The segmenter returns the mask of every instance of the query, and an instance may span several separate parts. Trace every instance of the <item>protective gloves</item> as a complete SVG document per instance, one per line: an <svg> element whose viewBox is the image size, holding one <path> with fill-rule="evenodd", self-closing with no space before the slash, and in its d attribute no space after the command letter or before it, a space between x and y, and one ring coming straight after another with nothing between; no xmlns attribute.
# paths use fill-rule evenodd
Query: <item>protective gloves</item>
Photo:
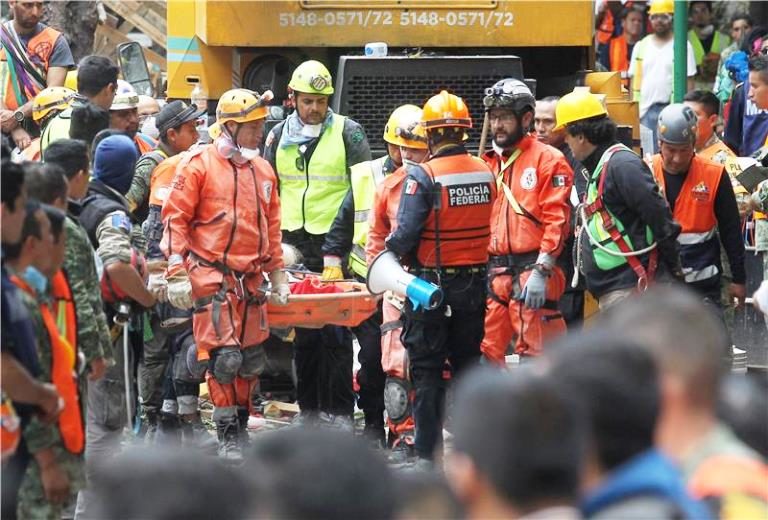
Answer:
<svg viewBox="0 0 768 520"><path fill-rule="evenodd" d="M546 298L546 285L548 276L555 264L555 257L545 253L540 253L537 259L536 265L529 276L523 289L522 296L526 307L532 309L539 309L545 304Z"/></svg>
<svg viewBox="0 0 768 520"><path fill-rule="evenodd" d="M287 281L287 277L285 272L281 270L277 270L269 273L269 278L271 285L270 299L273 304L282 306L287 305L290 294L290 289Z"/></svg>
<svg viewBox="0 0 768 520"><path fill-rule="evenodd" d="M322 281L332 281L343 280L344 276L341 265L341 258L336 256L324 256L323 260L324 266L321 278Z"/></svg>
<svg viewBox="0 0 768 520"><path fill-rule="evenodd" d="M185 268L181 259L174 263L171 259L165 278L167 282L167 298L169 303L176 308L184 310L193 308L192 289L188 273Z"/></svg>
<svg viewBox="0 0 768 520"><path fill-rule="evenodd" d="M168 285L163 272L149 273L147 287L148 291L152 293L158 303L164 303L168 301Z"/></svg>

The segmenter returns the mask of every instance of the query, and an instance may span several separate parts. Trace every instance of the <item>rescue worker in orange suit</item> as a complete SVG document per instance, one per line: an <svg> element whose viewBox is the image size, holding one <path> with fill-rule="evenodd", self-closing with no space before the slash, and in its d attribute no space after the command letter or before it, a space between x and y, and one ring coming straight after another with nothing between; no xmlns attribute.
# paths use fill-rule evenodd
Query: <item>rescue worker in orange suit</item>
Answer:
<svg viewBox="0 0 768 520"><path fill-rule="evenodd" d="M322 280L343 280L342 259L349 255L349 269L358 281L365 282L367 275L365 247L368 231L368 218L376 189L386 177L402 165L400 146L414 144L426 148L426 138L406 133L410 124L418 125L421 117L421 109L414 105L402 105L391 114L384 130L383 137L387 147L387 156L351 166L351 186L327 235L322 250L324 257ZM381 331L382 315L380 310L352 330L360 345L358 357L360 364L356 379L359 387L358 406L363 410L365 418L364 434L375 444L383 447L386 443L384 428L384 400L385 374L382 369Z"/></svg>
<svg viewBox="0 0 768 520"><path fill-rule="evenodd" d="M160 141L156 149L143 155L137 163L131 186L125 198L137 209L133 212L148 214L141 228L147 240L148 286L151 291L161 296L161 300L155 308L150 320L153 338L146 340L138 371L139 389L143 419L147 424L146 438L151 441L157 428L163 434L174 436L178 427L183 426L183 432L190 432L192 425L198 423L197 408L199 385L186 385L182 383L177 395L164 396L164 388L173 389L173 383L165 385L167 368L172 356L173 347L180 345L175 339L177 335L170 333L171 329L178 331L180 322L187 319L191 328L192 313L188 311L176 309L165 301L167 286L164 276L166 259L160 248L163 230L161 214L163 202L171 188L176 168L185 152L195 144L199 137L196 127L196 120L203 112L178 100L166 104L156 119ZM178 414L185 419L179 424Z"/></svg>
<svg viewBox="0 0 768 520"><path fill-rule="evenodd" d="M720 247L722 241L732 274L732 282L728 288L729 298L738 300L738 305L743 305L746 295L745 247L742 239L740 216L731 181L723 166L695 154L696 133L698 121L695 112L686 104L671 104L660 113L658 127L660 153L652 156L652 172L671 209L674 219L682 228L677 240L680 245L681 261L686 284L704 297L705 301L721 308L721 275L722 271Z"/></svg>
<svg viewBox="0 0 768 520"><path fill-rule="evenodd" d="M566 129L565 140L576 158L586 167L590 174L586 197L580 214L577 267L585 276L587 289L597 298L601 311L645 289L657 276L657 270L682 280L682 271L676 238L681 228L673 219L669 207L659 191L648 168L639 156L618 142L616 125L609 117L602 99L581 87L561 98L556 108L557 127Z"/></svg>
<svg viewBox="0 0 768 520"><path fill-rule="evenodd" d="M412 414L413 391L409 374L407 354L400 339L402 328L401 318L404 301L390 292L385 295L382 301L382 321L380 334L381 366L386 375L384 386L384 404L387 414L388 444L393 450L401 453L406 457L413 455L414 425ZM401 167L377 184L368 218L368 230L365 247L366 261L368 266L384 248L384 240L397 225L397 215L406 169ZM404 142L398 149L404 165L422 163L428 156L425 130L421 124L422 110L414 106L405 117L400 118L393 130Z"/></svg>
<svg viewBox="0 0 768 520"><path fill-rule="evenodd" d="M327 234L350 187L350 166L371 160L370 148L362 125L329 109L329 100L334 91L330 73L321 62L310 60L299 65L294 71L288 86L291 98L296 110L272 129L265 142L264 156L272 165L279 179L282 204L281 223L284 241L300 250L307 269L316 273L325 269L322 249ZM297 424L321 423L352 431L355 397L353 387L353 336L346 328L330 325L319 329L295 328L294 351L297 399L301 411L295 420Z"/></svg>
<svg viewBox="0 0 768 520"><path fill-rule="evenodd" d="M570 212L569 198L573 181L573 172L561 152L540 142L527 131L533 122L536 101L524 82L514 79L503 79L487 89L483 103L489 115L489 125L493 138L493 149L482 157L495 174L498 191L492 211L489 269L489 290L482 348L484 357L492 363L503 365L510 340L514 339L514 351L522 357L538 356L546 340L565 331L565 322L557 306L565 288L565 278L562 270L556 263L570 232L569 226Z"/></svg>
<svg viewBox="0 0 768 520"><path fill-rule="evenodd" d="M209 359L206 380L214 406L213 419L216 423L219 443L219 456L231 462L241 462L245 427L238 419L238 408L250 410L252 393L264 368L265 356L262 344L269 335L264 293L262 287L265 273L269 273L272 300L279 305L287 303L289 291L283 267L280 225L280 205L275 174L269 164L258 156L267 112L266 102L271 98L271 91L262 95L246 89L233 89L221 95L216 111L219 136L212 144L196 148L183 156L177 168L175 180L162 209L164 231L161 248L168 258L168 268L166 273L168 301L180 310L194 307L193 328L199 359Z"/></svg>
<svg viewBox="0 0 768 520"><path fill-rule="evenodd" d="M419 459L430 461L441 444L446 383L443 374L446 358L450 362L454 377L479 362L485 312L486 275L491 209L496 190L493 175L483 162L469 155L463 144L472 123L467 107L460 97L443 91L428 100L423 109L422 124L426 130L431 159L425 163L408 165L397 216L397 226L385 242L386 248L401 258L414 274L441 287L444 295L442 303L434 310L416 309L410 300L406 301L403 314L404 326L401 338L408 353L415 396L413 413L415 421L415 452Z"/></svg>

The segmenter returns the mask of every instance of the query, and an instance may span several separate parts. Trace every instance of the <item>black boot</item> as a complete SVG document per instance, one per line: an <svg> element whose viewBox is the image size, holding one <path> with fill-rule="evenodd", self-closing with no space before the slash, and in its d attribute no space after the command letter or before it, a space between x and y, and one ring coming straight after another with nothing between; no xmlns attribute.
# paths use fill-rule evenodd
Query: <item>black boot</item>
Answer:
<svg viewBox="0 0 768 520"><path fill-rule="evenodd" d="M232 416L217 421L218 452L218 456L226 462L238 464L243 461L239 422L237 416Z"/></svg>
<svg viewBox="0 0 768 520"><path fill-rule="evenodd" d="M251 444L249 435L248 430L248 422L250 415L248 408L238 408L238 412L239 433L241 440L241 445L243 449L247 449Z"/></svg>
<svg viewBox="0 0 768 520"><path fill-rule="evenodd" d="M181 440L180 422L178 416L175 414L161 412L159 416L157 433L155 437L155 443L160 444L178 444Z"/></svg>
<svg viewBox="0 0 768 520"><path fill-rule="evenodd" d="M199 451L208 452L214 452L218 449L216 440L208 431L202 421L199 414L193 417L185 416L180 418L180 427L181 431L182 445Z"/></svg>
<svg viewBox="0 0 768 520"><path fill-rule="evenodd" d="M386 447L386 436L384 427L383 410L379 411L364 411L364 418L365 422L363 434L372 445L373 449L381 449Z"/></svg>
<svg viewBox="0 0 768 520"><path fill-rule="evenodd" d="M137 437L147 444L154 444L156 435L158 430L158 413L155 408L150 409L144 408L142 412L140 428Z"/></svg>

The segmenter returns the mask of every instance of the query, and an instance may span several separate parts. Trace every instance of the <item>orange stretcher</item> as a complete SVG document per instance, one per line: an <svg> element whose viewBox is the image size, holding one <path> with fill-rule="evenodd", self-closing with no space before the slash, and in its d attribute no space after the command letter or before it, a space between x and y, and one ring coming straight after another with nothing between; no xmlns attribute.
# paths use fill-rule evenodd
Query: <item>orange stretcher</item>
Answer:
<svg viewBox="0 0 768 520"><path fill-rule="evenodd" d="M376 311L379 297L371 294L367 289L365 284L352 281L341 281L337 282L325 282L340 288L342 292L322 294L290 294L288 304L284 306L275 305L269 302L267 307L269 327L277 328L297 327L312 328L319 328L326 325L338 325L351 327L359 325Z"/></svg>

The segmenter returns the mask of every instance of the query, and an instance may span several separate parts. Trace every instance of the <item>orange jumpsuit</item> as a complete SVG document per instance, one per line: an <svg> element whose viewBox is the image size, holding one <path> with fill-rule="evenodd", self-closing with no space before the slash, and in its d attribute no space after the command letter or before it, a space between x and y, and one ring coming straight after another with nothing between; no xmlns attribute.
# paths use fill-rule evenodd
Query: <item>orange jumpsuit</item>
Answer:
<svg viewBox="0 0 768 520"><path fill-rule="evenodd" d="M212 351L222 347L237 347L245 349L261 344L270 335L263 295L258 291L264 281L263 273L283 268L280 223L280 206L276 177L269 163L259 157L242 165L223 158L213 144L182 154L172 186L162 210L164 230L161 248L166 256L181 255L190 278L195 306L193 329L199 359L208 359ZM239 376L232 385L218 385L208 373L207 378L215 406L232 406L235 395L239 405L245 391Z"/></svg>
<svg viewBox="0 0 768 520"><path fill-rule="evenodd" d="M485 357L494 363L503 364L509 342L515 337L515 353L528 356L540 354L543 342L550 337L565 332L566 325L557 308L557 302L564 292L565 280L561 267L555 267L547 284L545 307L535 310L525 307L521 294L539 254L544 253L556 257L560 254L568 234L570 214L569 197L574 175L562 153L550 146L538 142L533 136L527 135L518 144L519 153L503 158L493 151L485 154L483 158L497 177L498 192L492 209L491 224L489 279L490 290L485 321L485 334L481 348Z"/></svg>

